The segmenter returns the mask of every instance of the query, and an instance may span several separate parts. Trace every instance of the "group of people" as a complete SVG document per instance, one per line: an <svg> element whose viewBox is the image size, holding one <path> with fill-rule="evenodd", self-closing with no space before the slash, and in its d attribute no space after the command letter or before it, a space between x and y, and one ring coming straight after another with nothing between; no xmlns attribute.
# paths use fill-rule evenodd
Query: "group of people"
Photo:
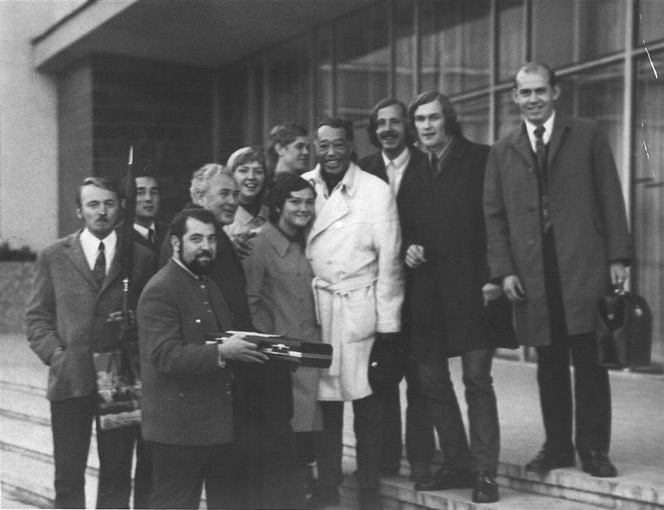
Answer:
<svg viewBox="0 0 664 510"><path fill-rule="evenodd" d="M608 143L596 121L566 117L554 108L560 91L554 71L542 63L528 63L515 75L513 97L524 118L514 131L490 147L466 139L452 102L440 92L423 92L406 105L393 97L379 101L371 112L367 133L378 151L359 160L353 146L353 123L340 117L320 120L313 141L317 165L310 171L310 135L298 123L275 126L268 147L245 147L234 152L225 165L210 163L192 173L189 204L167 226L159 222L159 182L154 174L137 175L129 304L135 311L142 386L142 424L96 432L100 464L97 508L129 508L133 477L134 508L197 508L204 485L208 508L322 508L340 504L344 401L353 404L359 508L380 509L379 478L401 472L402 440L399 382L405 376L407 387L405 449L416 491L468 488L475 503L498 501L499 420L490 367L496 347L536 346L545 443L526 469L541 473L575 464L575 447L584 471L599 477L617 476L609 457L611 405L607 370L597 364L593 340L595 300L612 285L623 286L632 253L620 183ZM122 198L111 180L92 177L80 185L76 207L84 228L48 247L39 255L33 292L26 315L29 345L49 368L48 389L54 445L56 507L84 507L84 475L96 405L93 322L121 309L122 291L119 256L124 241L117 234ZM268 333L333 345L329 369L298 367L269 359L243 332ZM460 357L469 424L467 435L448 367L451 357ZM437 437L443 466L431 471ZM574 365L574 399L570 377L570 354Z"/></svg>

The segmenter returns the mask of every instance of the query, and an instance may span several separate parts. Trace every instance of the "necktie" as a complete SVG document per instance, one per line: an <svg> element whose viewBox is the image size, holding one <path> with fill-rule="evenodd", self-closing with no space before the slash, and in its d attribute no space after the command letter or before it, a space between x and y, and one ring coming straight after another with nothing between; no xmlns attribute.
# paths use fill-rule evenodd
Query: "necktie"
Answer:
<svg viewBox="0 0 664 510"><path fill-rule="evenodd" d="M103 285L104 280L106 276L106 265L105 250L104 243L100 241L99 246L98 253L93 270L94 277L99 287Z"/></svg>
<svg viewBox="0 0 664 510"><path fill-rule="evenodd" d="M150 228L148 230L148 241L151 246L155 246L156 244L156 237L154 229Z"/></svg>
<svg viewBox="0 0 664 510"><path fill-rule="evenodd" d="M431 154L429 162L431 175L435 178L437 176L438 172L438 159L435 154Z"/></svg>
<svg viewBox="0 0 664 510"><path fill-rule="evenodd" d="M548 151L543 139L543 135L545 130L544 126L540 125L534 130L536 146L537 167L541 209L541 220L543 232L546 233L551 226L550 216L548 202Z"/></svg>

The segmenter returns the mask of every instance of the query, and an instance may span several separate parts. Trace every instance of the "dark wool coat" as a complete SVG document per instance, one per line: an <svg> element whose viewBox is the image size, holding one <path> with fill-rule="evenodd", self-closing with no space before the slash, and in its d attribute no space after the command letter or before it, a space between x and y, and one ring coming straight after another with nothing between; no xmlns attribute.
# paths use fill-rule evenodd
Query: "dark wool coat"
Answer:
<svg viewBox="0 0 664 510"><path fill-rule="evenodd" d="M555 120L548 152L549 168L548 172L550 215L554 233L568 334L577 335L594 331L596 300L609 290L609 261L629 261L633 256L632 240L628 230L623 197L616 167L608 142L596 121L558 116ZM516 327L520 343L526 345L547 345L551 343L551 332L545 287L537 180L529 139L522 126L494 144L488 159L484 201L489 241L488 254L492 277L499 278L513 274L518 275L525 289L526 301L514 305Z"/></svg>
<svg viewBox="0 0 664 510"><path fill-rule="evenodd" d="M384 181L389 184L387 172L381 150L375 153L361 159L358 163L361 169L374 175L380 178ZM409 162L403 174L402 181L406 174L413 172L416 168L422 164L426 164L426 157L420 150L411 147L409 150L411 155ZM397 194L397 200L401 192L401 186Z"/></svg>
<svg viewBox="0 0 664 510"><path fill-rule="evenodd" d="M462 137L456 137L436 179L431 176L426 156L418 167L404 175L397 201L403 234L403 252L412 244L423 245L426 262L417 269L407 269L406 292L404 307L404 330L416 359L424 360L441 353L449 357L482 347L513 346L513 339L496 334L487 318L481 290L489 278L486 256L486 242L482 204L483 182L488 146L474 143Z"/></svg>

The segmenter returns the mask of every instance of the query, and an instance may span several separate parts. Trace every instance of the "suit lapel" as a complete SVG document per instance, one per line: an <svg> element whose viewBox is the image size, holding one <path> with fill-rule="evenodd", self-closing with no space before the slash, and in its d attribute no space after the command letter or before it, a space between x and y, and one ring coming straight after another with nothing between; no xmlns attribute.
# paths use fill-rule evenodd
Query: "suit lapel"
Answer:
<svg viewBox="0 0 664 510"><path fill-rule="evenodd" d="M100 294L104 292L111 283L120 276L121 270L121 262L120 264L123 242L118 232L118 238L115 253L108 272L100 290ZM133 256L133 249L132 252L130 256Z"/></svg>
<svg viewBox="0 0 664 510"><path fill-rule="evenodd" d="M530 142L527 134L523 128L523 123L521 123L519 127L511 134L512 141L511 143L513 148L524 160L528 165L529 169L534 164Z"/></svg>
<svg viewBox="0 0 664 510"><path fill-rule="evenodd" d="M66 246L65 253L75 268L95 290L98 288L92 272L89 267L82 248L79 238L80 232L70 235L67 241Z"/></svg>
<svg viewBox="0 0 664 510"><path fill-rule="evenodd" d="M309 238L312 239L326 229L331 225L342 218L347 215L350 209L347 202L347 198L345 192L337 189L328 199L319 213L318 217L313 227Z"/></svg>
<svg viewBox="0 0 664 510"><path fill-rule="evenodd" d="M549 145L548 156L549 170L564 138L564 136L570 126L570 119L565 117L560 117L555 119L553 133Z"/></svg>
<svg viewBox="0 0 664 510"><path fill-rule="evenodd" d="M458 137L455 137L449 150L450 150L449 154L444 159L442 163L441 171L436 175L436 180L440 178L443 175L450 171L450 168L454 168L455 164L463 155L465 151L466 147L462 138Z"/></svg>

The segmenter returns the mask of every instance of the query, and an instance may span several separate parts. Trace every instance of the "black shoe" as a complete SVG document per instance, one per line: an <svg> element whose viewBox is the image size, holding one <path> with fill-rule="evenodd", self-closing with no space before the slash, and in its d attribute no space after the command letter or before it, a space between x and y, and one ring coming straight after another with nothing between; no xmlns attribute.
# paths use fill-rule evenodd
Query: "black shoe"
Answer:
<svg viewBox="0 0 664 510"><path fill-rule="evenodd" d="M487 472L481 472L476 475L472 493L472 501L476 503L488 503L497 502L499 499L498 485L493 475Z"/></svg>
<svg viewBox="0 0 664 510"><path fill-rule="evenodd" d="M575 463L574 453L557 453L543 448L536 456L533 460L526 464L525 470L539 473L540 474L545 474L554 469L568 467L573 467Z"/></svg>
<svg viewBox="0 0 664 510"><path fill-rule="evenodd" d="M334 486L330 486L318 485L314 490L312 497L309 499L308 504L313 508L321 509L326 507L339 505L340 501L340 495L338 487Z"/></svg>
<svg viewBox="0 0 664 510"><path fill-rule="evenodd" d="M380 501L380 497L377 489L360 489L358 496L359 508L361 510L382 510L382 505Z"/></svg>
<svg viewBox="0 0 664 510"><path fill-rule="evenodd" d="M409 477L411 481L416 482L421 482L431 478L431 472L428 463L422 464L417 463L415 464L411 464Z"/></svg>
<svg viewBox="0 0 664 510"><path fill-rule="evenodd" d="M596 477L608 478L617 476L617 469L611 462L606 453L601 451L590 451L588 455L584 455L581 459L582 463L582 470Z"/></svg>
<svg viewBox="0 0 664 510"><path fill-rule="evenodd" d="M442 466L438 472L429 478L419 482L416 482L414 488L419 491L431 491L444 490L458 488L469 488L473 487L474 481L474 477L472 472L468 470L456 469L452 469L446 466Z"/></svg>

